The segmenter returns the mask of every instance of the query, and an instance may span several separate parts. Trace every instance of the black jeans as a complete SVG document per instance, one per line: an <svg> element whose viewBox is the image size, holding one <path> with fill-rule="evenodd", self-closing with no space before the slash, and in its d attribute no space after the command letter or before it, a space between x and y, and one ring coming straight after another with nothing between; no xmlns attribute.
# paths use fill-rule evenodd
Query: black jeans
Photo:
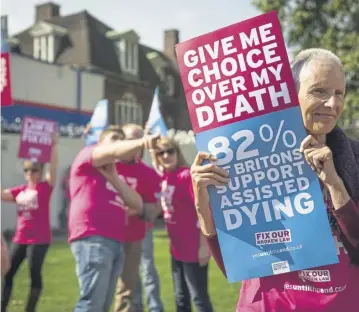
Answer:
<svg viewBox="0 0 359 312"><path fill-rule="evenodd" d="M49 247L49 244L36 244L32 245L18 244L13 244L11 248L10 256L11 260L11 267L9 271L5 276L4 281L4 287L2 297L2 310L6 307L10 298L13 285L13 279L24 259L27 257L29 263L29 267L31 280L31 289L36 291L36 293L41 292L42 288L42 268L45 257Z"/></svg>
<svg viewBox="0 0 359 312"><path fill-rule="evenodd" d="M197 263L187 263L177 260L172 257L172 274L174 285L176 301L176 308L177 312L191 312L191 299L199 312L213 312L212 304L211 303L208 292L208 265L202 267Z"/></svg>

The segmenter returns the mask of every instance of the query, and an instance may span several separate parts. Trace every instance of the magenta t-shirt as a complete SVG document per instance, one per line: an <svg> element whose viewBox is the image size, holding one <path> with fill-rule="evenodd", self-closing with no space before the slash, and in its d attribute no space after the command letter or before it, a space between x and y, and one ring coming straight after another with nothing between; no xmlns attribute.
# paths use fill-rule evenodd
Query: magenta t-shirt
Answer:
<svg viewBox="0 0 359 312"><path fill-rule="evenodd" d="M338 226L333 226L333 234L337 249L337 252L340 262L336 264L324 266L273 276L266 277L243 282L240 297L236 311L251 311L250 307L258 305L258 309L253 310L253 311L270 312L284 312L288 311L309 312L323 311L328 312L338 312L343 311L350 312L359 311L359 266L352 264L344 245L340 238ZM328 191L324 190L323 193L324 200L328 211L334 210ZM258 295L262 298L261 302L255 303L258 299ZM329 218L336 220L333 215ZM343 305L347 302L347 306Z"/></svg>
<svg viewBox="0 0 359 312"><path fill-rule="evenodd" d="M280 312L292 311L305 312L314 312L318 311L333 312L341 312L339 311L353 312L359 310L359 268L350 263L350 260L342 243L335 234L335 238L340 262L337 264L325 266L279 275L244 281L242 285L237 311ZM347 307L342 306L345 302L349 303Z"/></svg>
<svg viewBox="0 0 359 312"><path fill-rule="evenodd" d="M177 260L185 262L198 262L198 253L200 242L200 233L196 211L192 194L193 194L192 183L189 168L182 167L172 172L164 173L162 184L162 193L161 202L165 224L169 235L171 252L172 256Z"/></svg>
<svg viewBox="0 0 359 312"><path fill-rule="evenodd" d="M124 231L125 223L124 204L123 200L114 188L92 164L92 153L95 146L87 146L80 151L76 157L71 167L69 184L71 201L69 211L69 220L68 224L69 242L86 237L98 235L107 238L122 242L124 239Z"/></svg>
<svg viewBox="0 0 359 312"><path fill-rule="evenodd" d="M155 171L141 161L134 163L126 163L118 162L116 165L118 173L121 179L125 181L126 183L140 194L144 203L157 203L161 190L161 179ZM146 222L142 221L138 216L126 216L126 225L124 231L124 242L132 242L144 239L146 230Z"/></svg>
<svg viewBox="0 0 359 312"><path fill-rule="evenodd" d="M52 186L46 181L36 184L35 188L29 188L28 185L23 185L9 189L17 205L17 212L18 216L15 234L13 238L13 242L19 244L47 244L51 242L50 211L49 207L52 190Z"/></svg>

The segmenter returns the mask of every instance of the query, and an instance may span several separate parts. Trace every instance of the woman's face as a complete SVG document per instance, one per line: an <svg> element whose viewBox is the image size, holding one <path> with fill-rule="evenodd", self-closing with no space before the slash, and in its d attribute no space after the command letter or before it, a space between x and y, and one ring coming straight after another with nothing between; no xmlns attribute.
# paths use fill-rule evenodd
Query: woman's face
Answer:
<svg viewBox="0 0 359 312"><path fill-rule="evenodd" d="M31 165L28 164L24 166L24 170L25 180L28 182L35 184L41 182L42 174L42 167L39 165L35 164L31 164Z"/></svg>
<svg viewBox="0 0 359 312"><path fill-rule="evenodd" d="M312 60L304 67L300 76L301 80L298 96L303 118L304 124L309 133L317 135L323 135L332 131L341 115L343 111L344 107L345 81L345 76L339 65L332 61L324 61Z"/></svg>
<svg viewBox="0 0 359 312"><path fill-rule="evenodd" d="M177 152L175 147L161 146L160 144L159 148L156 153L156 156L160 165L164 168L165 171L172 171L177 167L178 159Z"/></svg>

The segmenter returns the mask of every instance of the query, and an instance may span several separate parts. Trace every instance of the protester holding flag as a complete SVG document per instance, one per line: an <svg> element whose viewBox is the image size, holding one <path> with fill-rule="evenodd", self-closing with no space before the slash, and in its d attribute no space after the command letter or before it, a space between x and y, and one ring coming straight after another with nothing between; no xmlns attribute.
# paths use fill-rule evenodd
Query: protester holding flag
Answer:
<svg viewBox="0 0 359 312"><path fill-rule="evenodd" d="M42 266L51 241L50 214L50 202L52 191L56 181L58 161L57 148L57 134L54 134L52 141L52 150L51 154L50 167L45 179L43 179L44 168L44 164L28 160L24 162L24 172L26 184L7 189L1 191L1 199L5 201L16 203L18 216L17 221L16 231L13 238L13 243L10 256L11 260L11 267L5 277L5 281L1 299L2 303L1 311L6 311L7 306L10 299L13 286L13 279L24 259L28 258L31 282L31 288L26 307L26 311L35 311L43 287L42 278Z"/></svg>
<svg viewBox="0 0 359 312"><path fill-rule="evenodd" d="M72 165L70 173L70 194L71 200L69 214L69 240L76 263L76 271L80 287L80 297L75 308L76 312L89 312L108 311L111 305L117 281L122 271L124 260L123 247L125 223L125 215L124 210L132 214L142 215L144 211L142 197L119 178L115 165L115 161L128 161L132 159L144 148L156 148L156 142L159 136L147 136L141 139L123 141L124 136L122 131L119 127L111 126L101 133L98 143L84 147L77 155Z"/></svg>
<svg viewBox="0 0 359 312"><path fill-rule="evenodd" d="M139 275L139 269L141 257L143 240L145 236L146 228L146 221L154 221L161 211L161 207L159 199L161 188L161 180L156 172L141 161L143 150L141 150L128 161L118 161L116 164L117 171L120 177L132 188L140 194L144 203L144 212L142 217L126 215L126 225L124 231L124 245L125 260L122 274L118 282L114 311L117 312L124 311L128 312L133 311L133 299ZM144 134L143 128L136 124L127 124L122 127L126 140L134 140L143 138Z"/></svg>
<svg viewBox="0 0 359 312"><path fill-rule="evenodd" d="M345 76L342 64L338 57L329 51L321 49L307 49L298 54L292 65L292 71L296 85L304 124L308 134L301 144L301 149L307 162L317 174L321 183L323 195L340 262L336 264L300 271L243 281L237 311L257 311L265 312L290 311L307 312L322 311L333 312L340 311L353 312L358 311L359 301L358 291L359 285L359 143L347 137L336 124L344 109L344 98L346 85ZM194 188L196 207L202 231L207 238L211 250L218 265L225 275L222 257L219 247L217 235L210 207L207 186L228 184L228 172L212 164L202 165L203 160L215 160L210 154L200 152L193 163L191 171ZM237 265L241 265L239 257Z"/></svg>
<svg viewBox="0 0 359 312"><path fill-rule="evenodd" d="M206 242L200 231L194 205L191 177L190 176L190 170L178 145L173 139L166 137L162 137L159 142L158 149L153 151L152 155L157 168L162 168L163 172L162 181L162 196L161 201L167 230L169 235L172 267L172 274L174 285L177 311L182 312L191 311L191 298L199 312L211 312L213 310L208 291L208 262L210 257Z"/></svg>

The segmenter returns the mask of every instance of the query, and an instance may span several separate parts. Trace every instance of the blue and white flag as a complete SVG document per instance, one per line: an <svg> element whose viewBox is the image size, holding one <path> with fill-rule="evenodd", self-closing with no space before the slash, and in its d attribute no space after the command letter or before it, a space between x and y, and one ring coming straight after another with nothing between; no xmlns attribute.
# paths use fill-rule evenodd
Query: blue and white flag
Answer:
<svg viewBox="0 0 359 312"><path fill-rule="evenodd" d="M90 121L91 129L90 133L87 135L86 140L86 145L90 145L95 144L97 143L100 135L103 130L108 127L108 101L107 99L103 99L98 102L91 119Z"/></svg>
<svg viewBox="0 0 359 312"><path fill-rule="evenodd" d="M167 134L168 129L166 125L162 115L160 111L160 103L158 93L158 87L156 87L150 112L149 117L147 124L147 125L150 129L150 133L152 134L159 133L163 136L166 136Z"/></svg>

